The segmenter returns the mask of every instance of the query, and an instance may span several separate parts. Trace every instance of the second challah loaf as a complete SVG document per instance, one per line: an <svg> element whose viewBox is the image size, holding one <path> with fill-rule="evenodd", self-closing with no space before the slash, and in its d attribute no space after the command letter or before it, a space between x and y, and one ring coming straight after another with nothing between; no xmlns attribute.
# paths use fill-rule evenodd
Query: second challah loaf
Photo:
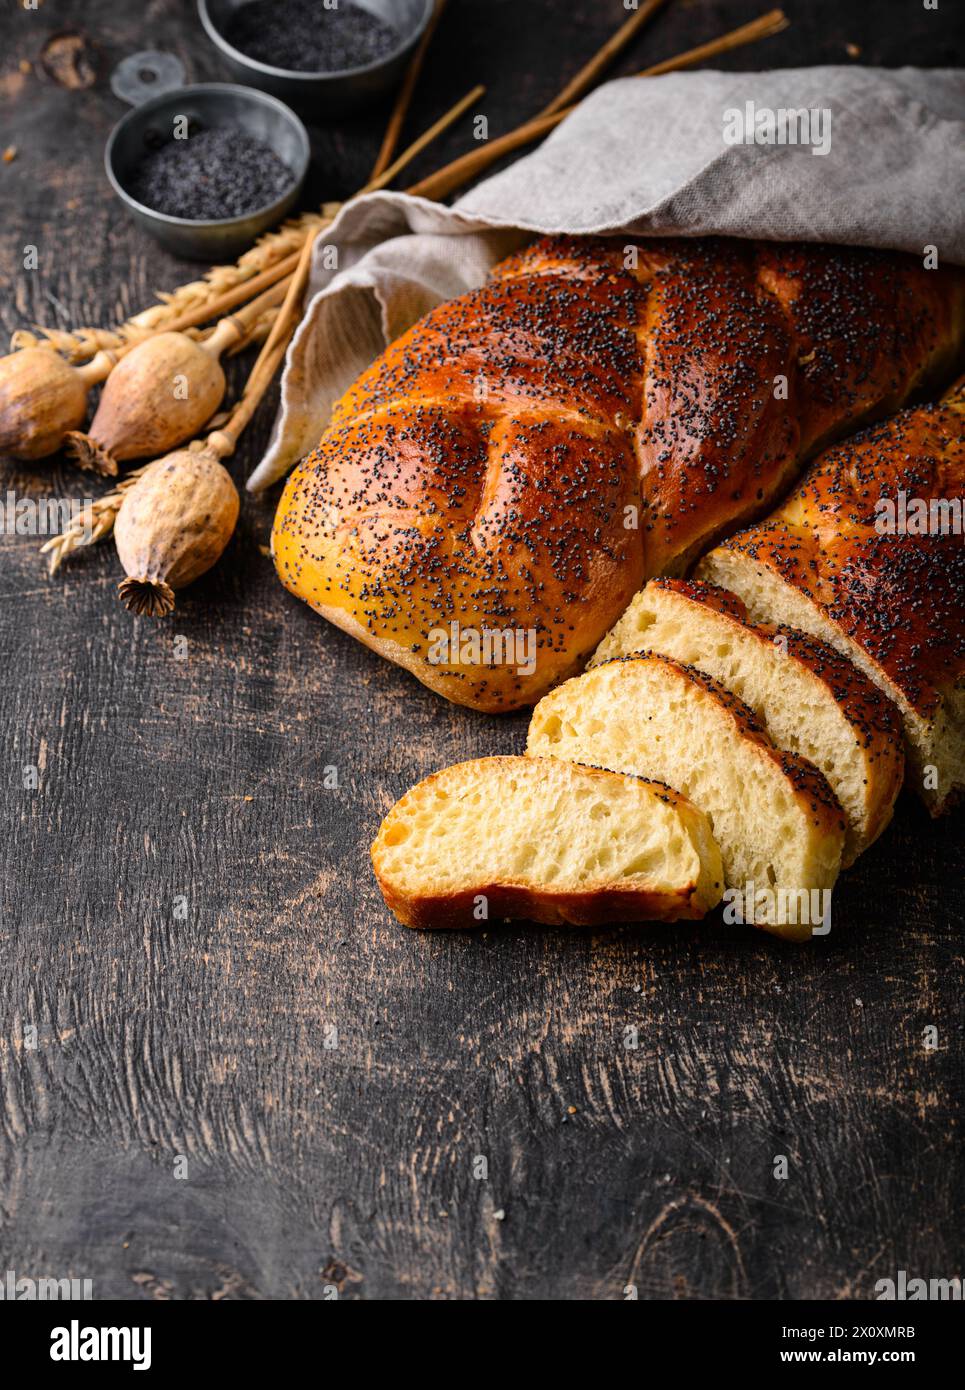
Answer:
<svg viewBox="0 0 965 1390"><path fill-rule="evenodd" d="M943 402L903 412L824 453L787 501L764 521L735 535L703 558L700 575L739 594L755 620L787 623L832 645L865 673L896 705L903 721L908 757L908 781L935 815L965 794L965 541L961 529L965 502L965 395L959 388Z"/></svg>

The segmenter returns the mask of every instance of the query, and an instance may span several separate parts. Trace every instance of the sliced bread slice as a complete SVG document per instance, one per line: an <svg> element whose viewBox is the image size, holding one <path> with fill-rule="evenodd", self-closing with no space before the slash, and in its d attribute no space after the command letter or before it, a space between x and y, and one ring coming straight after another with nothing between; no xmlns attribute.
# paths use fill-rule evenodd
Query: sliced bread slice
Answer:
<svg viewBox="0 0 965 1390"><path fill-rule="evenodd" d="M840 867L845 828L844 815L824 776L799 755L775 749L750 709L722 686L694 668L652 653L610 660L561 685L538 703L531 718L527 754L558 757L668 782L707 814L721 851L726 886L757 902L754 920L781 935L800 940L812 935L815 896L832 888Z"/></svg>
<svg viewBox="0 0 965 1390"><path fill-rule="evenodd" d="M847 866L877 838L890 820L904 774L903 728L896 708L883 692L842 654L813 637L784 625L749 623L742 600L715 586L687 580L655 579L646 585L598 648L590 664L647 649L703 670L750 706L776 746L804 756L822 771L844 810L848 822L842 864Z"/></svg>
<svg viewBox="0 0 965 1390"><path fill-rule="evenodd" d="M785 502L771 517L727 539L702 558L697 576L730 589L742 598L753 621L784 622L813 635L848 656L899 708L906 738L907 780L935 816L965 797L965 554L960 523L965 484L965 378L940 403L909 409L855 436L821 456Z"/></svg>
<svg viewBox="0 0 965 1390"><path fill-rule="evenodd" d="M376 877L387 904L403 924L416 927L467 927L511 917L551 924L593 925L627 921L697 919L721 900L723 884L721 858L706 816L673 790L638 778L549 759L492 756L455 765L426 778L402 797L385 817L371 851Z"/></svg>

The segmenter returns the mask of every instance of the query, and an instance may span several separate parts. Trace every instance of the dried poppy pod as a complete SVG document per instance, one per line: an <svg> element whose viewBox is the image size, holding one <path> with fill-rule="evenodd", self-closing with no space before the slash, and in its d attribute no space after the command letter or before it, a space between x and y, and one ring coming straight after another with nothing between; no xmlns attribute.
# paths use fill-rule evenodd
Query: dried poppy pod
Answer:
<svg viewBox="0 0 965 1390"><path fill-rule="evenodd" d="M236 525L240 505L237 489L214 448L207 445L199 449L180 449L148 465L137 482L126 491L118 512L114 530L117 552L128 577L119 584L119 596L131 612L163 617L175 608L175 591L189 585L214 565L226 547Z"/></svg>
<svg viewBox="0 0 965 1390"><path fill-rule="evenodd" d="M84 422L89 387L108 376L118 357L112 352L101 352L83 367L75 367L50 348L38 346L15 352L0 359L0 453L25 461L37 460L57 452L69 432L74 431Z"/></svg>
<svg viewBox="0 0 965 1390"><path fill-rule="evenodd" d="M225 318L207 340L200 343L180 332L160 333L132 349L107 379L96 414L87 433L73 432L67 438L68 449L79 465L109 476L116 476L119 462L161 455L196 435L219 407L227 384L218 359L223 350L242 336L243 328L238 318Z"/></svg>

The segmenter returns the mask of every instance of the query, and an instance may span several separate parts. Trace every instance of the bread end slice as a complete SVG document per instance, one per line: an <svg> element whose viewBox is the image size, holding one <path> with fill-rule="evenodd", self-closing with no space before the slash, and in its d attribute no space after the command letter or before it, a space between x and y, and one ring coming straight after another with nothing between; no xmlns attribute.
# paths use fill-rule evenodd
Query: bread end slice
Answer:
<svg viewBox="0 0 965 1390"><path fill-rule="evenodd" d="M546 924L598 925L621 922L698 919L721 900L723 888L721 857L706 816L671 788L609 771L541 758L491 757L458 764L426 778L399 800L384 819L371 850L374 871L387 906L404 925L425 928L475 927L506 918L522 918Z"/></svg>

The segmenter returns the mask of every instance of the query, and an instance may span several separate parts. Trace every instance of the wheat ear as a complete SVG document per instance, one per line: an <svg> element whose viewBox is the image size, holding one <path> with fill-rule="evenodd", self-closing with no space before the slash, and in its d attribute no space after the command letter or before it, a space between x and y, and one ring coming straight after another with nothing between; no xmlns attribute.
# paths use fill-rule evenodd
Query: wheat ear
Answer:
<svg viewBox="0 0 965 1390"><path fill-rule="evenodd" d="M163 330L184 316L200 314L206 305L215 304L228 293L300 251L307 235L330 219L333 209L328 205L319 213L304 214L263 237L233 265L212 267L202 279L185 284L169 293L161 292L157 297L159 302L141 311L114 329L85 327L74 331L40 328L35 332L19 329L11 338L11 350L43 345L51 347L73 363L85 361L101 349L112 349Z"/></svg>
<svg viewBox="0 0 965 1390"><path fill-rule="evenodd" d="M48 566L51 576L55 573L65 558L81 548L98 542L111 532L125 492L139 479L149 465L145 464L125 475L112 491L95 500L89 512L72 518L62 533L47 540L41 548L41 553L50 555Z"/></svg>

